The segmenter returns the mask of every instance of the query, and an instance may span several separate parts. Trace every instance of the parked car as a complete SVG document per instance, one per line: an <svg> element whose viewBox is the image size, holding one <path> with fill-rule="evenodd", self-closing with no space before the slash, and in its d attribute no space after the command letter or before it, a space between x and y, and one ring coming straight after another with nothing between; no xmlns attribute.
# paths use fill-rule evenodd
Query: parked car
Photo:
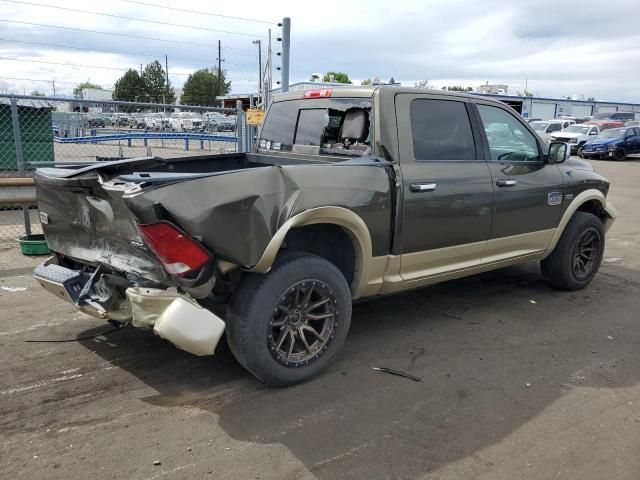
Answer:
<svg viewBox="0 0 640 480"><path fill-rule="evenodd" d="M565 142L569 144L572 154L576 153L580 154L580 150L586 142L591 140L600 133L598 126L594 125L586 125L572 125L559 132L554 132L549 135L552 141L556 141Z"/></svg>
<svg viewBox="0 0 640 480"><path fill-rule="evenodd" d="M146 114L142 113L134 113L130 115L129 120L129 128L136 129L145 129L146 127L145 118Z"/></svg>
<svg viewBox="0 0 640 480"><path fill-rule="evenodd" d="M601 112L603 113L598 113L594 115L594 120L616 120L622 122L636 119L636 113L632 112Z"/></svg>
<svg viewBox="0 0 640 480"><path fill-rule="evenodd" d="M169 128L169 118L162 113L150 113L145 116L144 121L146 129L156 131L161 131Z"/></svg>
<svg viewBox="0 0 640 480"><path fill-rule="evenodd" d="M219 116L213 117L208 120L209 122L208 126L211 131L218 132L231 132L235 131L236 127L236 120L235 116L229 116L221 115Z"/></svg>
<svg viewBox="0 0 640 480"><path fill-rule="evenodd" d="M537 121L542 121L542 119L540 118L529 118L526 120L529 124L530 123Z"/></svg>
<svg viewBox="0 0 640 480"><path fill-rule="evenodd" d="M557 132L562 130L569 125L568 121L558 120L549 120L547 121L535 121L530 123L530 125L547 144L551 141L550 133Z"/></svg>
<svg viewBox="0 0 640 480"><path fill-rule="evenodd" d="M53 256L33 272L42 286L83 311L101 318L151 329L180 348L197 355L212 355L224 331L232 352L241 364L267 384L291 385L312 378L332 362L345 341L351 321L351 300L389 294L524 262L540 260L543 273L553 286L571 291L586 287L597 272L603 256L605 234L616 215L607 197L609 182L582 160L568 158L568 144L554 141L547 147L525 121L506 104L484 97L387 86L294 91L274 97L262 125L258 152L175 158L145 158L87 166L37 169L35 180L42 228Z"/></svg>
<svg viewBox="0 0 640 480"><path fill-rule="evenodd" d="M608 129L624 127L624 123L620 121L610 120L593 120L585 123L585 124L590 125L594 125L598 126L601 132Z"/></svg>
<svg viewBox="0 0 640 480"><path fill-rule="evenodd" d="M640 126L640 120L632 120L624 122L624 126L627 127Z"/></svg>
<svg viewBox="0 0 640 480"><path fill-rule="evenodd" d="M184 132L189 131L199 131L203 129L204 124L202 118L196 114L191 112L180 112L176 113L173 113L169 119L169 127L173 132L182 131Z"/></svg>
<svg viewBox="0 0 640 480"><path fill-rule="evenodd" d="M621 128L609 129L601 133L593 140L585 144L582 149L582 154L583 158L611 158L620 161L624 160L629 154L640 153L640 127Z"/></svg>
<svg viewBox="0 0 640 480"><path fill-rule="evenodd" d="M86 124L88 128L103 128L111 124L108 121L107 117L100 115L88 115L86 118Z"/></svg>
<svg viewBox="0 0 640 480"><path fill-rule="evenodd" d="M118 127L129 127L129 122L130 120L128 115L115 113L117 114L113 114L112 120L112 124Z"/></svg>

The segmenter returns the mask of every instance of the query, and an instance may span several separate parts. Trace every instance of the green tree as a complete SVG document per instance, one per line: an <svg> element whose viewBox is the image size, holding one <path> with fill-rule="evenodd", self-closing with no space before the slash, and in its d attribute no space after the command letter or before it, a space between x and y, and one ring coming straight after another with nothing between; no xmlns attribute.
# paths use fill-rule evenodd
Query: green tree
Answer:
<svg viewBox="0 0 640 480"><path fill-rule="evenodd" d="M176 99L175 92L167 80L165 71L159 61L156 60L146 66L141 76L141 79L144 86L144 101L159 103L175 103Z"/></svg>
<svg viewBox="0 0 640 480"><path fill-rule="evenodd" d="M372 80L370 79L366 79L361 81L361 85L365 86L368 85L372 85Z"/></svg>
<svg viewBox="0 0 640 480"><path fill-rule="evenodd" d="M31 92L30 95L35 96L44 97L47 96L43 93L38 91L39 90L35 90Z"/></svg>
<svg viewBox="0 0 640 480"><path fill-rule="evenodd" d="M116 81L112 97L114 100L135 102L143 100L146 96L145 86L140 75L136 69L129 69L121 78Z"/></svg>
<svg viewBox="0 0 640 480"><path fill-rule="evenodd" d="M350 84L352 83L347 74L343 72L338 72L330 71L324 74L323 82L330 82Z"/></svg>
<svg viewBox="0 0 640 480"><path fill-rule="evenodd" d="M73 95L77 98L79 97L83 89L93 89L102 90L102 86L97 84L92 83L88 81L87 82L83 82L77 85L73 90Z"/></svg>
<svg viewBox="0 0 640 480"><path fill-rule="evenodd" d="M189 75L183 86L183 92L179 103L185 105L214 106L217 97L229 93L231 86L231 82L227 82L223 71L220 78L207 69L201 69Z"/></svg>

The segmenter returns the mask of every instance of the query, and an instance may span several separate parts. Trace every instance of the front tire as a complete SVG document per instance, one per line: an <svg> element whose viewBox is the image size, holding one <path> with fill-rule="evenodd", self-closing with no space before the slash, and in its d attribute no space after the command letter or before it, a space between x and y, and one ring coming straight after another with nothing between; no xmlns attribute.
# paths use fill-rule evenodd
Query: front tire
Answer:
<svg viewBox="0 0 640 480"><path fill-rule="evenodd" d="M570 220L552 253L541 261L541 269L543 274L552 286L566 290L579 290L588 285L597 272L602 261L605 243L605 237L603 225L599 218L592 214L584 212L576 212Z"/></svg>
<svg viewBox="0 0 640 480"><path fill-rule="evenodd" d="M267 274L249 273L243 280L230 303L227 318L227 340L231 350L238 362L262 381L271 385L286 386L304 382L318 374L333 361L346 339L351 319L351 294L345 278L336 266L323 258L311 254L285 252Z"/></svg>

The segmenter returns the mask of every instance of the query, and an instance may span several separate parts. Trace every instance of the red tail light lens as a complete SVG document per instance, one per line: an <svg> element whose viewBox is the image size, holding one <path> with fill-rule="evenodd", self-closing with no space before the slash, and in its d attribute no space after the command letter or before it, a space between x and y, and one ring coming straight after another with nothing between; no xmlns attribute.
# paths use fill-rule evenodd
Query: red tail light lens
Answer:
<svg viewBox="0 0 640 480"><path fill-rule="evenodd" d="M171 223L164 221L153 224L137 225L143 239L160 260L169 274L174 275L183 276L198 269L210 260L210 256L198 242L188 236Z"/></svg>

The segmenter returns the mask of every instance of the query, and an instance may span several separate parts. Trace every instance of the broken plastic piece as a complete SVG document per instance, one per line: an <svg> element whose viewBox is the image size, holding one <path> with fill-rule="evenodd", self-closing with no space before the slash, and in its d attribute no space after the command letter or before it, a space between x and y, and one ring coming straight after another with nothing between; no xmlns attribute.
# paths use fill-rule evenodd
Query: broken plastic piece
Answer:
<svg viewBox="0 0 640 480"><path fill-rule="evenodd" d="M372 369L378 371L387 373L398 376L404 377L412 380L418 382L422 382L423 380L422 378L412 375L408 373L392 369L385 367L372 367Z"/></svg>

